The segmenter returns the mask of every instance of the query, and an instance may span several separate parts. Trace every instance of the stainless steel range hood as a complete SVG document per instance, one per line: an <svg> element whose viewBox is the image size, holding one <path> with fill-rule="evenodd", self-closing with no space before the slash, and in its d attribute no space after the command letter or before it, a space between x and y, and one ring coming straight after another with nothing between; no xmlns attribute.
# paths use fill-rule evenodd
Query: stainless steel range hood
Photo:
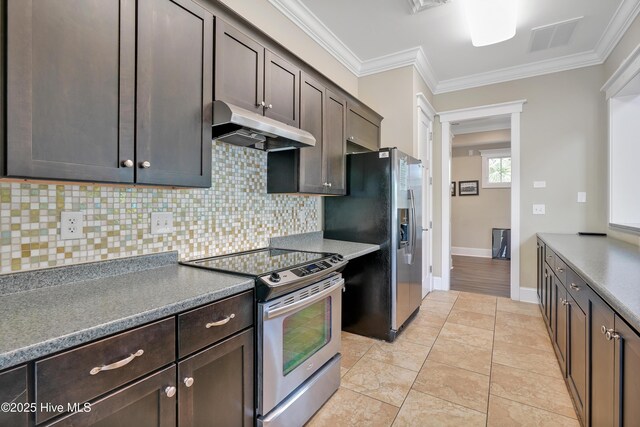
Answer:
<svg viewBox="0 0 640 427"><path fill-rule="evenodd" d="M305 131L225 102L217 100L213 104L213 138L226 143L271 151L315 146L316 140L309 132Z"/></svg>

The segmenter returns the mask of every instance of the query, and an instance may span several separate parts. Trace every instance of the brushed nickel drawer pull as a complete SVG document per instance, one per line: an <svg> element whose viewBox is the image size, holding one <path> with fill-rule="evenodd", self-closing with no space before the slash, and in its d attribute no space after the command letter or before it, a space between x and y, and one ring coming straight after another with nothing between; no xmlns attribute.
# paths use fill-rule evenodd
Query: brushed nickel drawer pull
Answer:
<svg viewBox="0 0 640 427"><path fill-rule="evenodd" d="M559 267L556 267L556 271L560 272L558 273L563 273L564 271L565 270Z"/></svg>
<svg viewBox="0 0 640 427"><path fill-rule="evenodd" d="M173 386L169 386L164 389L164 391L165 395L170 398L171 398L176 394L177 388Z"/></svg>
<svg viewBox="0 0 640 427"><path fill-rule="evenodd" d="M227 316L223 319L219 321L211 322L206 324L206 328L208 329L215 326L220 326L224 325L229 322L229 321L235 317L235 314L233 313L228 316Z"/></svg>
<svg viewBox="0 0 640 427"><path fill-rule="evenodd" d="M580 287L575 284L576 283L571 283L570 285L571 289L572 289L576 291L580 291Z"/></svg>
<svg viewBox="0 0 640 427"><path fill-rule="evenodd" d="M117 362L107 365L100 367L95 367L89 371L91 375L95 375L103 371L112 370L120 368L126 365L132 361L137 357L143 356L144 350L140 349L126 358Z"/></svg>

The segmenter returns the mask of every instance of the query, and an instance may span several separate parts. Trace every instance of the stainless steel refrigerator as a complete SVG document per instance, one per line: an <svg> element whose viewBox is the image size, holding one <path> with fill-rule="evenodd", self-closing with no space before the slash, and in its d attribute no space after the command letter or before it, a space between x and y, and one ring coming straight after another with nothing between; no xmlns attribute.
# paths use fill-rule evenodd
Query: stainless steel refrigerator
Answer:
<svg viewBox="0 0 640 427"><path fill-rule="evenodd" d="M324 238L376 244L381 245L381 250L350 261L343 273L346 281L346 291L343 297L343 330L392 342L411 317L419 310L421 299L422 273L422 230L421 226L422 168L420 161L393 148L374 152L351 154L347 156L347 196L325 198L324 221Z"/></svg>

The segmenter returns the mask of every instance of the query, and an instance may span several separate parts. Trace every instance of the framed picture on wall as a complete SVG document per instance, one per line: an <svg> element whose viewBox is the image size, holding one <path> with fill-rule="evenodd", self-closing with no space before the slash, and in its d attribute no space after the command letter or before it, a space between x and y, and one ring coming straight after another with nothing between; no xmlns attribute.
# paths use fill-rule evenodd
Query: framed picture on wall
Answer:
<svg viewBox="0 0 640 427"><path fill-rule="evenodd" d="M456 196L456 183L454 180L452 183L451 181L450 189L451 195L452 197Z"/></svg>
<svg viewBox="0 0 640 427"><path fill-rule="evenodd" d="M479 195L479 183L478 179L473 181L459 181L459 196L468 196Z"/></svg>

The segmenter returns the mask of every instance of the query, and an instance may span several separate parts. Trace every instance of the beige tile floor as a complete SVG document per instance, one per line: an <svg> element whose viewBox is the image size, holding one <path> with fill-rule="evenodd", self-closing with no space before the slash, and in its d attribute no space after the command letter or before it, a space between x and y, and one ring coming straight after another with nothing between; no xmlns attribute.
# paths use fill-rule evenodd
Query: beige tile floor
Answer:
<svg viewBox="0 0 640 427"><path fill-rule="evenodd" d="M393 344L342 332L342 384L338 391L308 423L310 427L378 426L579 426L573 406L559 368L538 307L533 304L514 302L508 299L468 293L434 291L426 297L417 316Z"/></svg>

